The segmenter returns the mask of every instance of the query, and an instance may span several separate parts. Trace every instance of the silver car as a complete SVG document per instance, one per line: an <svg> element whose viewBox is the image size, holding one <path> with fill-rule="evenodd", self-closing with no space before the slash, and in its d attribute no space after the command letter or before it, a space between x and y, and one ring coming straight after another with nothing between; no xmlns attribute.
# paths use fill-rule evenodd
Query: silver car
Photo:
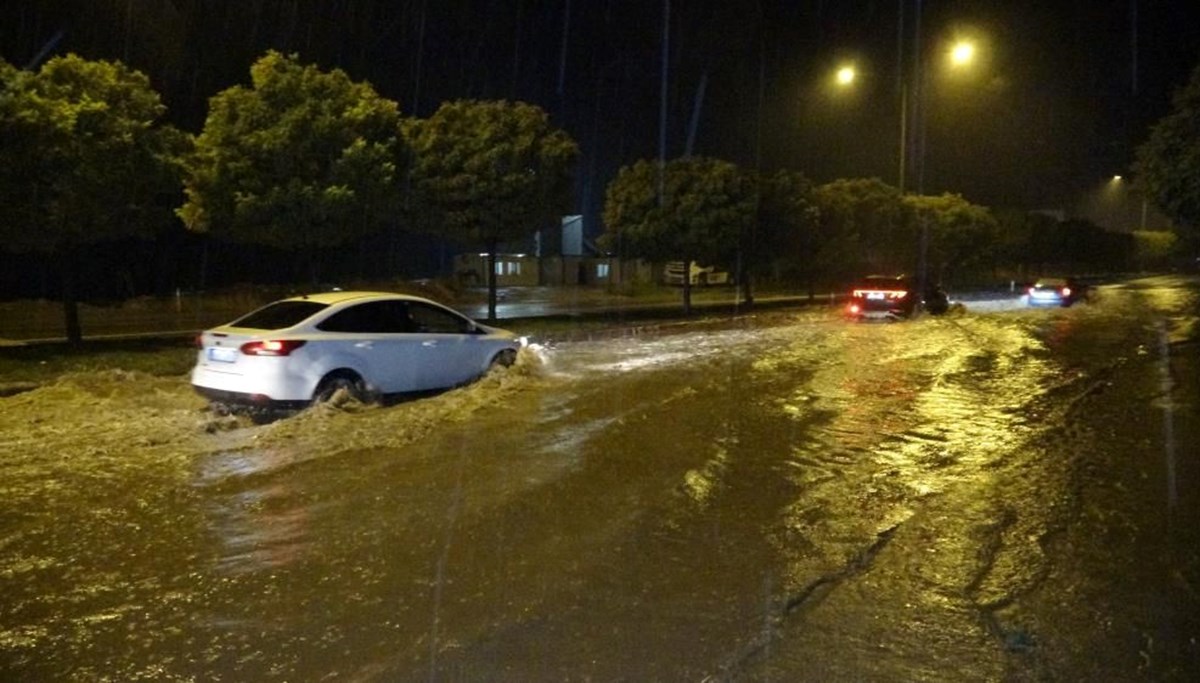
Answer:
<svg viewBox="0 0 1200 683"><path fill-rule="evenodd" d="M301 404L325 400L341 389L361 399L444 389L468 383L496 364L511 364L525 341L511 332L482 324L444 306L421 297L375 292L332 292L295 297L274 302L230 323L203 332L198 338L199 354L190 380L200 395L222 403L262 405Z"/></svg>

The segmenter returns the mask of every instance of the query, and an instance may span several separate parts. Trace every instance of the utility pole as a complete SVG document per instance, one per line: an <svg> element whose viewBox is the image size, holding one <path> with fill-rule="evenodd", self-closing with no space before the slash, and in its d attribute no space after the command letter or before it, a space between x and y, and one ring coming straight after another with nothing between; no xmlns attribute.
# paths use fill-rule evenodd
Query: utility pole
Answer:
<svg viewBox="0 0 1200 683"><path fill-rule="evenodd" d="M667 136L668 88L669 62L669 54L670 0L663 0L663 15L662 38L660 108L659 158L658 179L658 202L661 207L664 201L665 183L665 172Z"/></svg>

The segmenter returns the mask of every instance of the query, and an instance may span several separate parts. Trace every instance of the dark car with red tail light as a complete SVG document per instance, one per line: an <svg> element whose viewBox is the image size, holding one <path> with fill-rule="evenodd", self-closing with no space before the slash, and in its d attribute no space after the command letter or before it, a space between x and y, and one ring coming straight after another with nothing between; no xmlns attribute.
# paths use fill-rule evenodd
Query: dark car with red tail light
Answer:
<svg viewBox="0 0 1200 683"><path fill-rule="evenodd" d="M919 295L918 288L911 277L903 275L872 275L861 279L853 286L845 312L848 317L857 320L895 320L909 318L921 307L933 314L945 313L949 305L948 297L940 287L930 286L923 297Z"/></svg>

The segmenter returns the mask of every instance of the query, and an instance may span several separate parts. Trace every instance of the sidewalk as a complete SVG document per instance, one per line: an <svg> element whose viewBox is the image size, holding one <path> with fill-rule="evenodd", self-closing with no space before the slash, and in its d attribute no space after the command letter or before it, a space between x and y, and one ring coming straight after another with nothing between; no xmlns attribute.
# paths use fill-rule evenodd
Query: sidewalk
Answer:
<svg viewBox="0 0 1200 683"><path fill-rule="evenodd" d="M79 304L80 321L85 340L104 340L195 336L199 331L225 323L277 298L222 295L207 296L183 295L166 299L143 297L111 306ZM637 296L618 295L599 288L571 287L511 287L498 290L497 319L501 324L531 319L556 318L570 319L595 318L641 318L682 313L681 290L665 288ZM63 309L59 302L24 300L0 303L0 347L33 343L65 342ZM487 291L482 289L470 289L451 299L420 292L412 292L438 301L482 322L487 316ZM745 306L739 303L732 288L699 289L693 290L693 309L697 312L734 311ZM806 296L765 294L755 297L755 308L830 302L831 294L818 295L811 303Z"/></svg>
<svg viewBox="0 0 1200 683"><path fill-rule="evenodd" d="M217 295L211 297L188 295L167 299L139 298L111 306L80 304L79 313L85 341L191 338L201 330L223 324L275 299L253 300L245 296ZM682 294L678 288L660 288L635 296L615 294L604 289L583 287L510 287L497 291L497 323L510 327L526 320L613 321L682 317ZM0 347L29 344L61 343L65 341L62 304L46 301L0 302ZM844 300L844 293L827 292L810 295L767 291L756 293L752 307L739 300L735 288L695 288L692 293L692 307L694 315L739 314L750 311L812 306L836 306ZM431 296L472 318L485 322L487 315L487 292L483 288L461 292L453 301ZM1013 307L1020 293L990 290L951 296L954 302L979 302L987 310Z"/></svg>

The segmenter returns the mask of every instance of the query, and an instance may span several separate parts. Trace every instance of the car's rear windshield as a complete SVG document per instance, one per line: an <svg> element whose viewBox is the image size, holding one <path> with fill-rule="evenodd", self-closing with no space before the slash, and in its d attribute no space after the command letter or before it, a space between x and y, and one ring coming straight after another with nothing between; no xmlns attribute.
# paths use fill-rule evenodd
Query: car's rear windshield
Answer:
<svg viewBox="0 0 1200 683"><path fill-rule="evenodd" d="M326 308L327 304L308 301L280 301L261 308L231 323L230 326L235 327L252 329L273 330L285 328L293 326Z"/></svg>

